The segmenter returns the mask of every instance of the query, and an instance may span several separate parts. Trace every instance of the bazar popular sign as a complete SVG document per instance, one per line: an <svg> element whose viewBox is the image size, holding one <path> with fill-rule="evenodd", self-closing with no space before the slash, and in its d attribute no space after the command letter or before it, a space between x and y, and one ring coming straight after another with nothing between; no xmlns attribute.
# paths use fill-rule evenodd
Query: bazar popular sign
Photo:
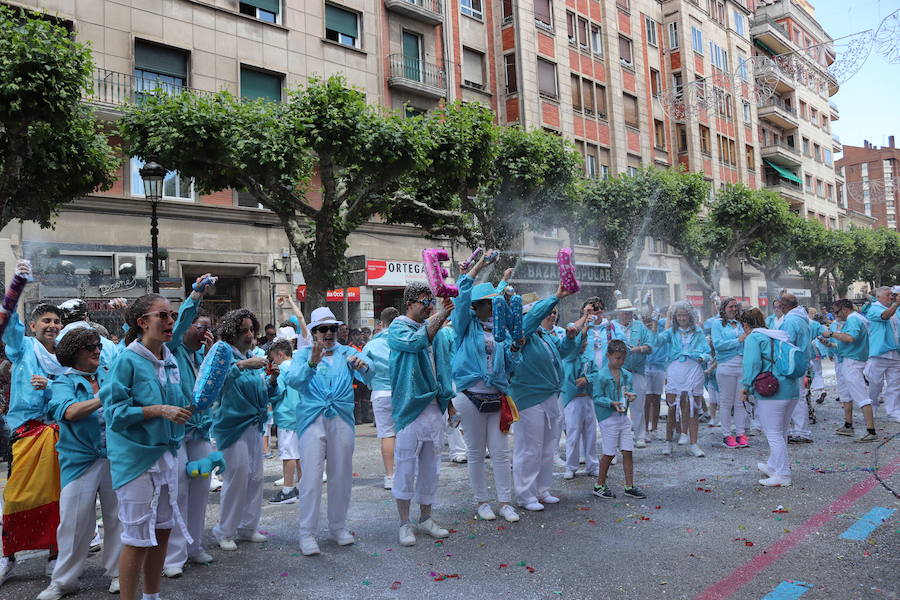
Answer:
<svg viewBox="0 0 900 600"><path fill-rule="evenodd" d="M393 286L404 287L412 281L422 281L426 279L424 267L421 262L378 260L367 260L366 268L367 284L371 286Z"/></svg>
<svg viewBox="0 0 900 600"><path fill-rule="evenodd" d="M344 300L344 289L338 289L334 290L330 290L326 292L326 302L339 302ZM348 290L348 302L360 302L360 288L356 287L350 287ZM306 302L306 285L299 285L296 290L296 299L301 302Z"/></svg>

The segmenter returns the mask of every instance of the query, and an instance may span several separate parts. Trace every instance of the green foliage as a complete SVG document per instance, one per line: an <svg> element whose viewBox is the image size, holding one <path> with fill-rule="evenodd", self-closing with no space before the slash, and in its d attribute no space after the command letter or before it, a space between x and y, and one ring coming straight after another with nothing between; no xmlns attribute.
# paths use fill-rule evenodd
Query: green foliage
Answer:
<svg viewBox="0 0 900 600"><path fill-rule="evenodd" d="M866 277L874 286L889 285L896 285L900 280L900 233L883 227L872 231L872 239L875 245L875 250L868 267L864 271Z"/></svg>
<svg viewBox="0 0 900 600"><path fill-rule="evenodd" d="M54 218L65 203L97 189L108 189L114 181L113 173L117 163L105 135L89 110L81 101L83 93L89 89L93 68L89 49L73 40L68 31L35 14L0 6L0 229L14 219L35 221L43 228L52 227Z"/></svg>

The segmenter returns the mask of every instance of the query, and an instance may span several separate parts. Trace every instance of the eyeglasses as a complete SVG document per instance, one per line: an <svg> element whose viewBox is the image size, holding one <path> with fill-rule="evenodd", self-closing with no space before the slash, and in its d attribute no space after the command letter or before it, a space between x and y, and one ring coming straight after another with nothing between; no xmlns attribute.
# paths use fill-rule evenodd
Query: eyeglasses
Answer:
<svg viewBox="0 0 900 600"><path fill-rule="evenodd" d="M155 316L162 320L169 318L174 321L177 320L178 313L174 311L161 311L157 312L146 313L141 316L141 318L152 316Z"/></svg>
<svg viewBox="0 0 900 600"><path fill-rule="evenodd" d="M324 326L320 326L315 328L315 332L332 333L339 331L339 325L328 325Z"/></svg>
<svg viewBox="0 0 900 600"><path fill-rule="evenodd" d="M88 344L82 347L86 350L89 352L93 352L102 349L102 343L99 342L97 343Z"/></svg>
<svg viewBox="0 0 900 600"><path fill-rule="evenodd" d="M203 325L197 324L193 324L192 327L201 332L205 332L211 330L210 326Z"/></svg>
<svg viewBox="0 0 900 600"><path fill-rule="evenodd" d="M427 308L432 306L436 304L437 300L438 299L431 297L433 298L429 298L422 300L418 300L414 301L420 303Z"/></svg>

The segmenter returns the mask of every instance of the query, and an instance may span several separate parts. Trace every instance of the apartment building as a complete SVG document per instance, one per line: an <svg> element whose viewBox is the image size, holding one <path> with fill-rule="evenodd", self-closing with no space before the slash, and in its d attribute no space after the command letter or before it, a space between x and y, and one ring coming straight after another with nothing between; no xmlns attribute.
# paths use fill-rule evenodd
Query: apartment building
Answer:
<svg viewBox="0 0 900 600"><path fill-rule="evenodd" d="M848 209L872 218L876 227L882 226L898 232L897 205L900 196L900 150L895 145L895 136L889 136L887 146L878 147L865 140L863 147L853 146L844 146L844 154L837 164L842 171L845 179L844 190L844 198Z"/></svg>

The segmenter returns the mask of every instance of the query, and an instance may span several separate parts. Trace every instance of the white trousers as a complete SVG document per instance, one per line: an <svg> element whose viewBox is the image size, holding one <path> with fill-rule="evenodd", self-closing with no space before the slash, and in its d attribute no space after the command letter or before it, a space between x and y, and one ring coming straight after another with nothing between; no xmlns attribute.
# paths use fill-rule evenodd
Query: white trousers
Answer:
<svg viewBox="0 0 900 600"><path fill-rule="evenodd" d="M553 479L553 462L554 454L557 450L561 424L561 417L559 413L558 394L553 394L541 403L520 411L520 419L514 426L513 478L517 502L521 505L535 502L548 495Z"/></svg>
<svg viewBox="0 0 900 600"><path fill-rule="evenodd" d="M822 367L822 359L812 359L811 363L813 375L811 386L813 393L821 393L825 388Z"/></svg>
<svg viewBox="0 0 900 600"><path fill-rule="evenodd" d="M788 455L787 433L788 427L794 408L798 403L798 398L782 400L757 400L756 413L768 442L770 450L770 454L767 464L776 476L791 477L790 463Z"/></svg>
<svg viewBox="0 0 900 600"><path fill-rule="evenodd" d="M51 581L63 589L75 588L82 573L90 550L90 543L95 534L96 520L96 499L99 494L104 531L102 563L108 577L118 577L118 564L121 547L121 523L118 517L118 505L117 498L112 486L108 459L98 459L79 477L62 488L59 501L60 521L57 532L58 556Z"/></svg>
<svg viewBox="0 0 900 600"><path fill-rule="evenodd" d="M742 375L742 356L738 355L718 366L716 372L716 381L719 388L718 393L719 413L723 436L745 435L749 416L740 399L740 390L739 381Z"/></svg>
<svg viewBox="0 0 900 600"><path fill-rule="evenodd" d="M256 532L261 515L263 496L263 470L262 437L256 426L249 426L235 443L222 451L226 463L221 494L219 524L214 530L214 535L219 539L233 539L238 535L251 535Z"/></svg>
<svg viewBox="0 0 900 600"><path fill-rule="evenodd" d="M886 413L889 418L900 419L900 360L881 356L869 357L867 368L869 379L869 395L871 402L876 402L880 394L884 391L884 397Z"/></svg>
<svg viewBox="0 0 900 600"><path fill-rule="evenodd" d="M460 428L450 427L448 424L446 432L446 437L449 450L449 455L451 459L455 457L463 457L467 456L467 439L464 431L460 431ZM467 402L471 403L468 398L464 398ZM454 407L458 406L454 401ZM464 430L465 426L463 423L462 429Z"/></svg>
<svg viewBox="0 0 900 600"><path fill-rule="evenodd" d="M793 408L788 434L792 436L798 436L808 439L812 439L812 433L810 427L808 406L806 402L806 393L807 389L804 384L804 377L798 378L798 395L797 402Z"/></svg>
<svg viewBox="0 0 900 600"><path fill-rule="evenodd" d="M634 373L632 383L636 399L630 406L630 417L632 425L632 430L636 439L646 439L646 428L644 420L645 401L647 385L647 380L644 374ZM594 413L593 406L591 400L591 412Z"/></svg>
<svg viewBox="0 0 900 600"><path fill-rule="evenodd" d="M508 435L500 431L500 412L488 413L479 412L477 408L464 394L460 393L453 399L453 404L460 416L467 449L467 463L470 483L477 502L482 503L487 502L491 499L487 483L487 469L485 461L486 449L490 452L497 498L500 503L508 503L512 501L512 478Z"/></svg>
<svg viewBox="0 0 900 600"><path fill-rule="evenodd" d="M178 504L193 542L188 545L180 528L173 528L169 540L164 568L182 568L188 558L196 556L203 551L202 541L211 480L203 477L189 478L186 472L186 462L199 460L208 456L211 451L211 443L204 439L186 439L182 443L177 456L178 482ZM226 473L230 465L226 464Z"/></svg>
<svg viewBox="0 0 900 600"><path fill-rule="evenodd" d="M866 362L845 358L840 364L840 368L837 372L837 382L838 392L843 403L852 402L858 408L872 404L866 384L863 372L866 366Z"/></svg>
<svg viewBox="0 0 900 600"><path fill-rule="evenodd" d="M346 521L352 491L352 461L355 444L355 429L339 417L327 418L321 415L299 436L300 460L303 471L299 484L299 537L315 536L318 532L318 520L322 498L323 484L322 480L323 470L327 470L327 487L328 496L327 515L330 532L338 533L347 529Z"/></svg>
<svg viewBox="0 0 900 600"><path fill-rule="evenodd" d="M435 504L440 464L440 457L446 420L435 402L431 402L415 420L397 433L395 445L395 470L392 493L395 499L409 501L428 506Z"/></svg>
<svg viewBox="0 0 900 600"><path fill-rule="evenodd" d="M585 470L589 473L596 473L599 469L599 462L597 444L597 430L598 426L592 398L588 396L580 396L572 399L564 409L566 433L566 470L574 472L578 470L581 456L584 456L586 463Z"/></svg>

